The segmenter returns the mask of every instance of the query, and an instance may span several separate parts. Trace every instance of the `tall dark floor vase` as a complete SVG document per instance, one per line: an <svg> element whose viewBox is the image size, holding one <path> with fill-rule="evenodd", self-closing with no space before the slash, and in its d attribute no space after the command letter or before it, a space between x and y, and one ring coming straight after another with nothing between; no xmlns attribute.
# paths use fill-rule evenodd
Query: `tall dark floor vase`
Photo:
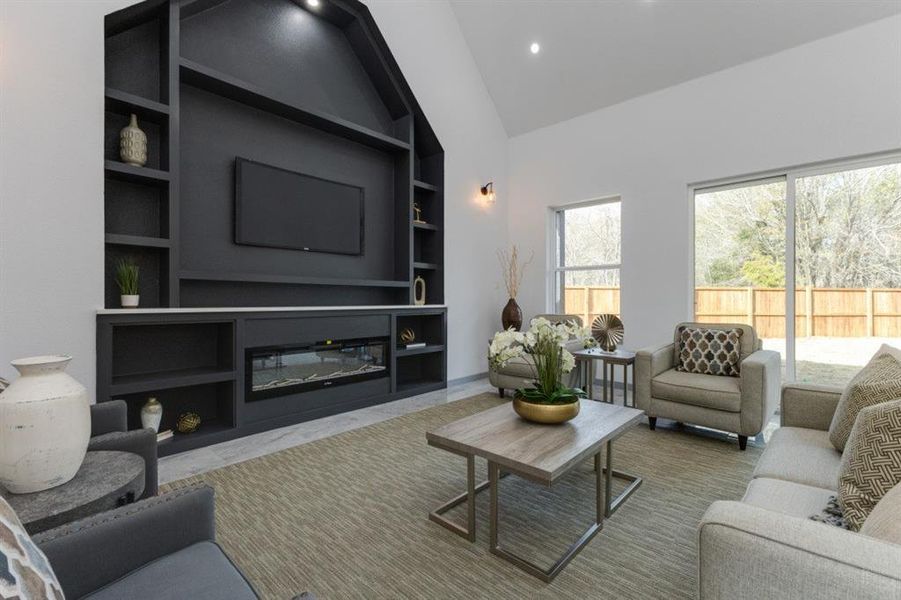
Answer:
<svg viewBox="0 0 901 600"><path fill-rule="evenodd" d="M522 322L522 313L521 309L512 296L505 306L502 312L502 324L505 331L512 327L517 331L521 330Z"/></svg>

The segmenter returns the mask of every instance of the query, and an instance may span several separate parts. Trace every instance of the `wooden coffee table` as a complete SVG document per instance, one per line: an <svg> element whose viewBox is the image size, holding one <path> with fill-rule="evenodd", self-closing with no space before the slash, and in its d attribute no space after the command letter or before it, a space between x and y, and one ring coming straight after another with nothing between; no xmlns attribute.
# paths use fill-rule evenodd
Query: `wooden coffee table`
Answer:
<svg viewBox="0 0 901 600"><path fill-rule="evenodd" d="M490 489L490 551L544 581L550 582L602 528L603 520L611 516L641 484L641 478L614 470L612 466L612 447L615 440L639 422L644 413L633 408L582 400L580 412L575 419L560 425L541 425L525 421L518 416L509 403L461 419L426 434L427 442L431 445L465 457L467 461L467 491L442 505L428 516L432 520L474 543L476 530L475 495L486 488ZM498 541L498 481L502 473L512 473L528 480L548 487L589 457L594 457L594 468L596 475L596 519L578 540L549 569L545 569L501 547ZM464 502L468 503L467 527L449 521L443 514ZM476 455L488 461L488 480L476 485L474 471ZM616 498L612 494L612 477L622 478L630 483ZM606 466L602 467L601 455L605 445Z"/></svg>

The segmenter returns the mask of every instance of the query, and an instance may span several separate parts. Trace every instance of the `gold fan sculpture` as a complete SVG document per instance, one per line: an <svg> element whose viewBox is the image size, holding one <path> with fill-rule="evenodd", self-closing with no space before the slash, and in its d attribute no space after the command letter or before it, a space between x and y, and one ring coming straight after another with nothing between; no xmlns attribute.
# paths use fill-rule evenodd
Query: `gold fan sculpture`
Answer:
<svg viewBox="0 0 901 600"><path fill-rule="evenodd" d="M624 338L624 327L620 318L612 314L602 314L595 318L592 323L591 330L592 335L598 343L601 349L605 351L612 352L616 350L618 344L622 342Z"/></svg>

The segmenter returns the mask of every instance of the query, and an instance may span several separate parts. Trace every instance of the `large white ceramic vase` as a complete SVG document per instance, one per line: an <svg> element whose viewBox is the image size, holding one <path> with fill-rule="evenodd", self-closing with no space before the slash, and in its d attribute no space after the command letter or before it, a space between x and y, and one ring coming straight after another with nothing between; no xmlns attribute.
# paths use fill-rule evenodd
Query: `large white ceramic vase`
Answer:
<svg viewBox="0 0 901 600"><path fill-rule="evenodd" d="M90 436L90 409L86 388L64 371L72 357L66 356L40 356L15 360L11 363L22 375L0 394L0 485L13 493L28 493L44 490L66 483L75 476L85 457Z"/></svg>

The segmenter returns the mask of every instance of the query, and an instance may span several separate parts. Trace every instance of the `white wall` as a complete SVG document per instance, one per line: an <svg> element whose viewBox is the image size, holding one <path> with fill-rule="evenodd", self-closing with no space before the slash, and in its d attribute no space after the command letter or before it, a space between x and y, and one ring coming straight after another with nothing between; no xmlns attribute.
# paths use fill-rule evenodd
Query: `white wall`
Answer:
<svg viewBox="0 0 901 600"><path fill-rule="evenodd" d="M626 346L634 348L667 340L675 323L691 315L689 183L892 149L901 148L901 17L893 17L511 139L508 160L512 199L509 206L510 242L534 249L536 255L546 255L548 207L610 195L622 195L623 235L622 308L627 335ZM545 310L546 282L532 276L526 280L520 302L528 315Z"/></svg>
<svg viewBox="0 0 901 600"><path fill-rule="evenodd" d="M0 2L0 375L9 378L15 374L8 362L14 358L38 354L67 353L75 357L68 371L93 390L95 378L95 342L94 311L103 304L103 183L104 71L103 15L130 3L123 1L68 2L4 0Z"/></svg>
<svg viewBox="0 0 901 600"><path fill-rule="evenodd" d="M125 0L58 1L4 0L0 2L0 271L0 376L13 377L9 361L16 357L48 353L68 353L75 356L69 372L93 390L95 377L95 310L103 305L103 200L104 54L103 15L133 3ZM450 379L485 371L484 345L496 325L503 299L495 284L499 280L493 251L506 243L506 136L448 3L423 0L416 2L371 1L372 11L446 151L446 299L450 307ZM488 209L477 199L478 187L491 178L497 182L501 200Z"/></svg>

